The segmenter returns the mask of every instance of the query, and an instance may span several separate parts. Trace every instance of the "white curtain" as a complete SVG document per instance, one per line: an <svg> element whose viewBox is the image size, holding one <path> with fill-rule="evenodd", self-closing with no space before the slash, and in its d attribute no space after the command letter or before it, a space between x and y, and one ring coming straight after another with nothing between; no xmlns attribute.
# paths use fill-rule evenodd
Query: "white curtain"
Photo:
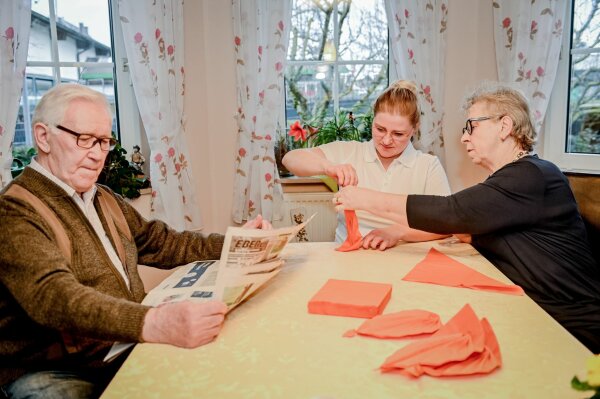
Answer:
<svg viewBox="0 0 600 399"><path fill-rule="evenodd" d="M177 230L192 230L202 227L199 208L192 183L190 159L185 138L183 106L185 93L184 70L184 39L183 0L119 0L119 12L134 91L143 123L148 139L151 153L149 158L152 195L151 217L161 219Z"/></svg>
<svg viewBox="0 0 600 399"><path fill-rule="evenodd" d="M234 221L240 223L261 213L266 220L280 219L279 209L283 197L274 155L274 144L277 137L277 123L283 110L284 96L284 74L288 44L289 26L291 19L291 0L233 0L233 23L237 86L237 134L238 144L236 150L234 192L232 215Z"/></svg>
<svg viewBox="0 0 600 399"><path fill-rule="evenodd" d="M31 19L31 0L0 0L0 189L6 185L11 179L12 147L22 88L24 80L27 57Z"/></svg>
<svg viewBox="0 0 600 399"><path fill-rule="evenodd" d="M417 86L422 112L420 133L415 136L414 143L415 147L425 152L437 155L440 159L444 160L443 124L444 112L445 65L446 53L446 31L448 11L448 0L417 1L411 0L385 0L385 4L390 36L390 68L394 70L398 78L414 81Z"/></svg>
<svg viewBox="0 0 600 399"><path fill-rule="evenodd" d="M540 132L556 76L561 46L566 6L566 0L542 0L534 1L512 0L493 0L495 46L499 80L506 83L514 83L527 97L530 103L536 131Z"/></svg>

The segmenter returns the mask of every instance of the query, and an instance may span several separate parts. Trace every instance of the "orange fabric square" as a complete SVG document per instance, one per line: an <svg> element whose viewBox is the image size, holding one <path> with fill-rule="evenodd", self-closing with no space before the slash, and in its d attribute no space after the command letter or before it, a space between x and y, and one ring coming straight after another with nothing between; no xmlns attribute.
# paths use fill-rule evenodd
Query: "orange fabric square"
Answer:
<svg viewBox="0 0 600 399"><path fill-rule="evenodd" d="M390 284L366 282L343 280L330 279L325 284L311 299L308 304L308 309L309 313L352 317L369 318L381 314L391 297L392 286Z"/></svg>
<svg viewBox="0 0 600 399"><path fill-rule="evenodd" d="M364 321L357 329L345 334L345 336L349 336L353 332L361 335L384 339L391 338L400 338L415 335L437 332L442 325L439 316L435 313L423 310L406 310L403 311L376 316L371 319Z"/></svg>
<svg viewBox="0 0 600 399"><path fill-rule="evenodd" d="M431 247L426 257L413 268L408 274L404 276L403 280L408 281L427 283L448 286L459 287L515 295L524 295L523 289L519 286L512 284L506 284L491 278L455 260Z"/></svg>
<svg viewBox="0 0 600 399"><path fill-rule="evenodd" d="M356 250L361 248L362 240L362 236L359 229L357 216L355 210L344 210L345 219L346 223L347 237L343 244L335 249L338 251L344 252Z"/></svg>
<svg viewBox="0 0 600 399"><path fill-rule="evenodd" d="M383 371L398 370L402 373L410 376L417 377L426 374L433 376L447 376L466 375L490 372L497 368L501 367L502 363L499 346L490 324L485 318L480 321L468 303L441 329L430 337L410 344L397 351L389 357L385 361L379 368Z"/></svg>

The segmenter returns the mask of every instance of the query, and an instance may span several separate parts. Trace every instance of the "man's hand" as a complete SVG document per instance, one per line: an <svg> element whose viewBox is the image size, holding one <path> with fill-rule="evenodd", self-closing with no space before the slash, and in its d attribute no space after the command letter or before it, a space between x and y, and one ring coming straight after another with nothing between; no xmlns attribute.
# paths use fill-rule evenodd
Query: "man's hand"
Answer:
<svg viewBox="0 0 600 399"><path fill-rule="evenodd" d="M369 248L383 250L394 247L402 239L403 235L409 228L401 225L394 225L383 228L372 230L363 238L362 247L369 250Z"/></svg>
<svg viewBox="0 0 600 399"><path fill-rule="evenodd" d="M272 224L268 221L263 219L262 215L259 214L255 219L250 220L245 223L242 227L248 229L257 229L270 230L273 228Z"/></svg>
<svg viewBox="0 0 600 399"><path fill-rule="evenodd" d="M326 175L335 179L337 179L338 184L340 187L351 186L356 186L358 183L358 178L355 168L350 164L339 164L335 165L331 165L326 167L325 172Z"/></svg>
<svg viewBox="0 0 600 399"><path fill-rule="evenodd" d="M149 310L145 316L142 336L143 342L163 343L186 348L194 348L208 343L214 340L221 330L227 308L224 303L216 301L197 303L186 301L167 304Z"/></svg>

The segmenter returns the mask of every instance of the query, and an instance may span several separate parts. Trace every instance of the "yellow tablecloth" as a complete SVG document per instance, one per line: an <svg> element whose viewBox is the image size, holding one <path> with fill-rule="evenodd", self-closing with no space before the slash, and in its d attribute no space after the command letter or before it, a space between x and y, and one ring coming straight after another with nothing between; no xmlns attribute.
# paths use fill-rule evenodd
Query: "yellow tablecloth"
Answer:
<svg viewBox="0 0 600 399"><path fill-rule="evenodd" d="M490 277L509 282L499 271L467 244L443 245L439 241L402 245L384 252L363 250L347 253L336 252L334 243L290 244L283 255L287 260L282 273L228 316L223 331L214 343L192 350L181 349L165 345L139 344L104 393L103 398L452 398L581 398L582 394L570 389L570 381L575 373L585 378L585 361L590 352L526 296L517 296L402 281L402 277L434 247ZM487 317L496 333L503 356L503 367L488 375L463 377L410 379L398 374L382 374L376 369L388 356L412 340L380 340L362 337L343 338L342 333L359 325L363 319L316 315L307 313L307 302L329 278L391 283L393 287L392 298L385 313L408 309L423 309L438 313L444 323L469 302L479 317Z"/></svg>

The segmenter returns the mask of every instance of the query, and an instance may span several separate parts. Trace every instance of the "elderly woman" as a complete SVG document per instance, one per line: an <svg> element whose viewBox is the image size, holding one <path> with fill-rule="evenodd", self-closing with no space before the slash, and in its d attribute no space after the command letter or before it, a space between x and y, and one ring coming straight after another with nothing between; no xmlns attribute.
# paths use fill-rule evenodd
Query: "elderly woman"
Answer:
<svg viewBox="0 0 600 399"><path fill-rule="evenodd" d="M450 194L450 188L443 168L437 157L423 153L412 146L411 139L419 127L421 113L418 102L416 86L411 81L399 80L390 85L376 100L373 107L372 140L368 142L346 141L338 141L308 149L300 149L289 152L285 155L283 162L287 169L298 176L327 175L337 180L340 186L356 185L374 190L399 194L420 194L443 195ZM362 235L366 235L364 244L383 250L394 245L401 239L408 241L423 241L436 239L442 236L421 231L395 228L389 220L377 217L365 212L358 212L359 228ZM347 235L344 213L339 211L336 233L336 242L343 242ZM371 239L380 236L390 237L394 236L394 240Z"/></svg>
<svg viewBox="0 0 600 399"><path fill-rule="evenodd" d="M334 198L339 208L360 209L391 219L404 226L440 234L459 233L515 283L523 287L527 294L591 350L596 353L600 352L600 270L591 253L584 225L567 180L555 165L531 153L535 137L526 99L516 90L500 85L486 84L467 97L463 106L468 116L461 140L473 162L489 170L491 175L483 182L448 197L423 195L395 195L354 187L345 187Z"/></svg>

